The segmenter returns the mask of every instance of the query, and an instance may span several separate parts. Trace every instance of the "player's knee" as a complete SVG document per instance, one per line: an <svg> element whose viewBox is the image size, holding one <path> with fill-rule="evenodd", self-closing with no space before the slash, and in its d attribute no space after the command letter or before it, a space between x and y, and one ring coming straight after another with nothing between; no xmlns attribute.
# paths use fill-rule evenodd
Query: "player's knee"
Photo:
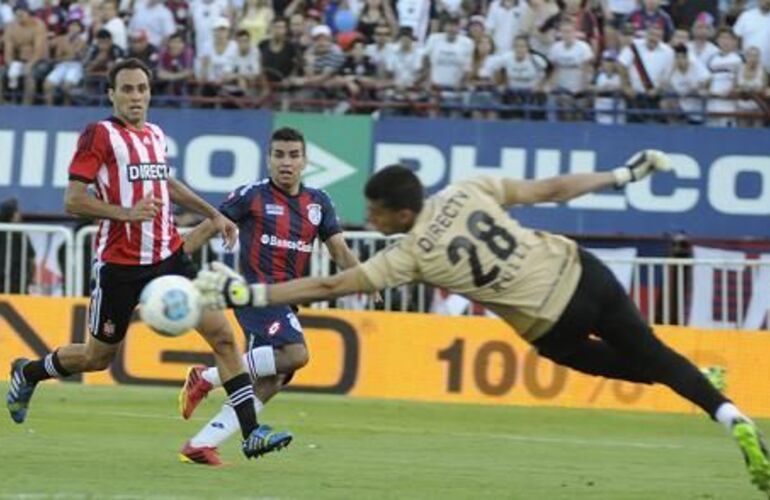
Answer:
<svg viewBox="0 0 770 500"><path fill-rule="evenodd" d="M289 371L293 372L302 368L309 363L309 352L305 344L301 344L292 344L289 349L286 349L287 358L288 358Z"/></svg>

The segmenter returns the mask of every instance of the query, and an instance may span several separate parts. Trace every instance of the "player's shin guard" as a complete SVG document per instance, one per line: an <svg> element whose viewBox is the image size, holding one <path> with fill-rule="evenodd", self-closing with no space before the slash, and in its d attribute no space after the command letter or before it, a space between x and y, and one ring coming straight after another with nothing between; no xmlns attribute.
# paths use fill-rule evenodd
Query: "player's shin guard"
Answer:
<svg viewBox="0 0 770 500"><path fill-rule="evenodd" d="M244 372L223 383L228 396L228 402L234 409L237 415L243 436L245 440L257 426L256 414L254 405L255 401L255 397L250 376Z"/></svg>
<svg viewBox="0 0 770 500"><path fill-rule="evenodd" d="M259 377L266 377L276 375L277 371L274 350L272 346L262 346L247 351L243 356L243 361L252 379L255 380ZM221 382L217 367L209 367L201 373L201 377L215 387L221 385Z"/></svg>

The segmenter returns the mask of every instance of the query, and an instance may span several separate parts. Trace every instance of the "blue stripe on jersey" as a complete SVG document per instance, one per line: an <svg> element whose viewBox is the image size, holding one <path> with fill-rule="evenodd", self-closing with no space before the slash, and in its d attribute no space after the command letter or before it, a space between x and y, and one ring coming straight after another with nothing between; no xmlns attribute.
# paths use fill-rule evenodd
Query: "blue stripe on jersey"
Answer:
<svg viewBox="0 0 770 500"><path fill-rule="evenodd" d="M260 238L264 235L268 237L275 235L275 216L268 214L265 210L265 206L269 204L275 204L275 198L272 191L269 186L261 192L263 194L260 208L262 215L262 234L257 236ZM266 283L274 283L273 260L273 247L268 244L260 244L258 259L259 267L264 276Z"/></svg>
<svg viewBox="0 0 770 500"><path fill-rule="evenodd" d="M303 217L300 200L301 194L294 197L288 197L288 201L290 218L290 239L293 241L299 241L302 235ZM289 280L302 276L298 267L298 258L299 250L293 249L288 252L287 256L286 275L286 279Z"/></svg>

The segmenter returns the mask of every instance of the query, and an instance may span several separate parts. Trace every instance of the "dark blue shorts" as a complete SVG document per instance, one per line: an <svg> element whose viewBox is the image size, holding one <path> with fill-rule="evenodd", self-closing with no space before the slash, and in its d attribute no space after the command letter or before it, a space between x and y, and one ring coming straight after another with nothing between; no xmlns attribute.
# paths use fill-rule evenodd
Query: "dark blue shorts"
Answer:
<svg viewBox="0 0 770 500"><path fill-rule="evenodd" d="M248 349L263 346L281 347L288 344L305 343L302 327L296 314L292 308L287 306L279 307L235 309L236 317L247 338Z"/></svg>

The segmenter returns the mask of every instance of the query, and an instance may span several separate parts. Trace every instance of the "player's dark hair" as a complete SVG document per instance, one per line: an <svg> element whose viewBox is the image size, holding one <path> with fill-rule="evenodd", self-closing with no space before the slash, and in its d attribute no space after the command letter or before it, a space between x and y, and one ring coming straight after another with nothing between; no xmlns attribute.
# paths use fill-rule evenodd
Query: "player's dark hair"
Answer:
<svg viewBox="0 0 770 500"><path fill-rule="evenodd" d="M145 73L149 82L152 80L151 72L147 65L137 58L128 58L117 63L111 68L108 74L108 88L115 90L117 74L118 75L120 71L126 70L139 69Z"/></svg>
<svg viewBox="0 0 770 500"><path fill-rule="evenodd" d="M381 203L387 208L395 210L408 209L417 213L421 211L423 206L424 190L420 181L413 171L399 164L395 164L383 168L370 177L365 186L365 195L368 200Z"/></svg>
<svg viewBox="0 0 770 500"><path fill-rule="evenodd" d="M271 137L270 144L270 149L272 149L272 144L277 141L286 142L301 142L302 144L303 155L305 154L306 146L304 135L299 130L289 127L283 127L274 131Z"/></svg>

